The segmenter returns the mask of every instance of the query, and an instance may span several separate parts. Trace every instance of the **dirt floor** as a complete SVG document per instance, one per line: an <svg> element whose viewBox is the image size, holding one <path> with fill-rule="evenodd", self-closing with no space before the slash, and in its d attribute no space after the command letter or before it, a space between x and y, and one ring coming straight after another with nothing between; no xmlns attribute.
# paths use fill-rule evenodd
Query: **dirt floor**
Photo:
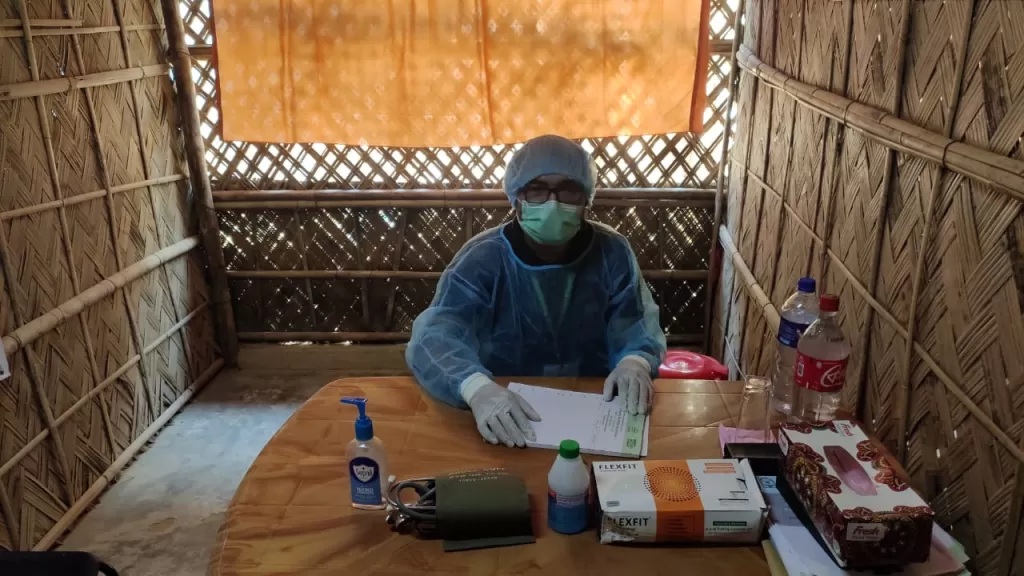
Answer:
<svg viewBox="0 0 1024 576"><path fill-rule="evenodd" d="M341 377L407 374L402 346L322 346L243 345L238 368L223 371L159 433L153 443L123 473L66 538L61 549L91 551L126 576L177 576L206 574L210 552L226 508L244 474L267 441L305 400L327 383Z"/></svg>

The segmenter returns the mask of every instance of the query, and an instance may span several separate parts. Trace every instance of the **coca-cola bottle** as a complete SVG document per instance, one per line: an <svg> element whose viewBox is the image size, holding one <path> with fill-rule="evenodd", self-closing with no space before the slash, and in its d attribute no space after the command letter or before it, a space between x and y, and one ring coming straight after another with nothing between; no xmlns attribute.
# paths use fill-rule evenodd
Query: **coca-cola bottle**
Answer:
<svg viewBox="0 0 1024 576"><path fill-rule="evenodd" d="M850 351L850 347L836 321L840 301L836 295L824 295L820 298L818 319L808 327L799 341L794 369L794 379L796 386L796 400L792 415L803 422L821 422L834 419L841 399L841 391L846 379L846 372Z"/></svg>

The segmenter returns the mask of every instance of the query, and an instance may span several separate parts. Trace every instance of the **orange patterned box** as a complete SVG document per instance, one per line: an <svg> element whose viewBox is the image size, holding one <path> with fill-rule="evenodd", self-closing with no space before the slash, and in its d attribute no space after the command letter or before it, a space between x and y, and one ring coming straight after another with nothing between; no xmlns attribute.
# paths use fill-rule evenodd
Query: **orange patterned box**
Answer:
<svg viewBox="0 0 1024 576"><path fill-rule="evenodd" d="M748 460L717 459L708 460L594 462L593 477L600 510L599 532L602 543L701 542L738 543L756 543L761 537L767 510Z"/></svg>
<svg viewBox="0 0 1024 576"><path fill-rule="evenodd" d="M934 512L909 485L908 481L893 466L883 448L865 434L857 423L850 421L832 421L819 426L804 424L784 424L780 430L779 443L784 456L783 468L786 481L808 514L825 543L827 550L842 568L863 568L897 566L928 560Z"/></svg>

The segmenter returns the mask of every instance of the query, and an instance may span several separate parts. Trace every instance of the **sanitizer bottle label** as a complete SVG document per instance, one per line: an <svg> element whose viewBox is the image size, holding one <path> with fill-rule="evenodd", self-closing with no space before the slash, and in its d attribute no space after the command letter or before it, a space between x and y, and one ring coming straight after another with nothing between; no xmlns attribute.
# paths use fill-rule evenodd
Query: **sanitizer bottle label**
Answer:
<svg viewBox="0 0 1024 576"><path fill-rule="evenodd" d="M375 461L365 457L358 457L351 460L349 464L351 492L351 499L354 504L365 505L380 505L382 501L381 484L379 466Z"/></svg>
<svg viewBox="0 0 1024 576"><path fill-rule="evenodd" d="M548 498L548 522L550 527L557 532L565 534L575 534L585 530L588 523L588 492L570 495L558 494L549 489Z"/></svg>

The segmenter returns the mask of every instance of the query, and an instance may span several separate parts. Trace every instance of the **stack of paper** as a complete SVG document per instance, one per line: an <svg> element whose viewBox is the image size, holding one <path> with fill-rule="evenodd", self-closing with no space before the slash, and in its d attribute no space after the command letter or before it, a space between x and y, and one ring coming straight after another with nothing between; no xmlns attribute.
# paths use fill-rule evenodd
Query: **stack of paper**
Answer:
<svg viewBox="0 0 1024 576"><path fill-rule="evenodd" d="M541 421L532 423L537 440L528 442L529 447L557 449L562 440L571 439L578 441L582 453L612 456L640 458L647 455L647 442L650 424L647 415L629 414L621 397L605 402L602 395L545 388L512 382L507 388L523 397L541 415Z"/></svg>

